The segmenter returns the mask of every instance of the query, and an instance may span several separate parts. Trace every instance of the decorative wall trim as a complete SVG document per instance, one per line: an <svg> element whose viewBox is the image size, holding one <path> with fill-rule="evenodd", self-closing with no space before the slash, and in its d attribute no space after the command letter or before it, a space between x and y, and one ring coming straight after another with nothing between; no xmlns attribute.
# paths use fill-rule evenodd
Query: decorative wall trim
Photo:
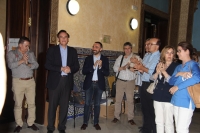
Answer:
<svg viewBox="0 0 200 133"><path fill-rule="evenodd" d="M122 51L115 51L107 50L103 50L101 53L105 56L114 58L115 59L120 55L124 54L123 53ZM85 56L93 54L92 53L92 52L90 48L86 48L74 47L77 51L77 54L81 56Z"/></svg>
<svg viewBox="0 0 200 133"><path fill-rule="evenodd" d="M58 28L57 30L58 26L58 0L52 0L51 5L51 14L50 29L50 44L56 44L57 42L57 35L56 37L57 32Z"/></svg>

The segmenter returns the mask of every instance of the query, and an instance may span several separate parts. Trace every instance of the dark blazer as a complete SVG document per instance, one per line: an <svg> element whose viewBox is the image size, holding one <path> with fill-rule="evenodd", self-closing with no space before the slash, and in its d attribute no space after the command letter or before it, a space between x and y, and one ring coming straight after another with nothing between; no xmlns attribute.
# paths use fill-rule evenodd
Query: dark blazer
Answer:
<svg viewBox="0 0 200 133"><path fill-rule="evenodd" d="M93 74L94 71L93 66L94 64L93 55L89 55L91 56L86 57L83 67L82 73L85 75L86 75L83 86L84 91L85 90L89 89L90 85L91 87ZM105 77L103 76L108 76L109 74L109 65L108 58L102 55L101 56L100 60L102 60L102 65L101 69L99 69L97 70L98 78L98 84L100 88L100 89L105 90Z"/></svg>
<svg viewBox="0 0 200 133"><path fill-rule="evenodd" d="M56 89L56 88L58 85L59 81L61 77L61 71L62 63L60 49L59 45L57 45L49 48L47 52L46 59L45 67L48 71L48 74L47 81L46 85L48 89ZM77 72L78 71L80 66L79 65L77 54L77 50L71 47L67 46L68 50L67 57L67 66L69 66L71 70L71 73L68 73L68 79L67 77L69 84L69 89L73 89L73 85L74 83L73 78L73 74Z"/></svg>
<svg viewBox="0 0 200 133"><path fill-rule="evenodd" d="M170 102L171 100L172 95L170 94L169 89L173 86L171 85L167 82L164 82L164 77L163 75L161 79L158 78L158 82L156 87L154 91L153 98L153 100L160 102ZM173 73L178 64L179 63L172 62L168 68L167 67L166 71L168 74L168 75L172 76ZM156 70L156 68L154 72L155 74Z"/></svg>

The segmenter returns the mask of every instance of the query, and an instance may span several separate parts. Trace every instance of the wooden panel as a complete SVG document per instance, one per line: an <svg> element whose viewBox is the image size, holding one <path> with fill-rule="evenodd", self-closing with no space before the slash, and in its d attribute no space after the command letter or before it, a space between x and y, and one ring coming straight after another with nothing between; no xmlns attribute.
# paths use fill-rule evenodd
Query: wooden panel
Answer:
<svg viewBox="0 0 200 133"><path fill-rule="evenodd" d="M24 35L28 35L29 30L25 27L27 27L26 21L27 21L26 17L29 17L26 15L29 15L29 8L28 3L29 5L29 0L7 0L7 8L6 15L7 13L6 26L6 35L7 43L9 38L18 38ZM9 119L14 119L13 109L14 107L13 95L12 88L12 75L11 71L7 66L7 91L5 104L3 109L2 116ZM23 118L24 120L24 116L22 116Z"/></svg>
<svg viewBox="0 0 200 133"><path fill-rule="evenodd" d="M171 11L170 13L171 17L170 15L171 19L170 17L171 21L171 25L170 30L169 36L170 34L169 45L171 45L176 46L178 43L179 25L180 11L181 6L180 8L180 6L181 0L172 0L171 7Z"/></svg>
<svg viewBox="0 0 200 133"><path fill-rule="evenodd" d="M31 0L33 1L27 0L7 0L7 24L6 28L7 42L9 38L18 38L24 35L30 38L31 42L31 44L30 49L35 53L37 60L39 64L39 68L35 71L34 75L36 83L36 123L43 124L44 122L45 99L45 94L46 86L45 88L46 80L46 71L44 67L44 65L46 57L46 51L49 46L49 31L50 23L49 25L50 13L50 6L51 0ZM13 119L13 106L14 108L13 94L11 90L12 86L12 76L10 69L8 69L7 73L8 77L8 81L6 103L4 107L3 114L3 116L7 118L10 117ZM31 18L31 27L28 26L28 20L30 14ZM29 10L31 10L31 13L29 14Z"/></svg>
<svg viewBox="0 0 200 133"><path fill-rule="evenodd" d="M40 65L36 73L36 108L36 123L43 124L44 122L45 109L46 95L46 78L47 72L44 66L46 58L46 53L47 49L49 46L49 36L50 18L50 14L51 0L41 0L39 6L39 17L38 26L37 31L38 29L38 36L36 33L35 36L39 37L35 40L38 40L37 52L37 57L39 65Z"/></svg>

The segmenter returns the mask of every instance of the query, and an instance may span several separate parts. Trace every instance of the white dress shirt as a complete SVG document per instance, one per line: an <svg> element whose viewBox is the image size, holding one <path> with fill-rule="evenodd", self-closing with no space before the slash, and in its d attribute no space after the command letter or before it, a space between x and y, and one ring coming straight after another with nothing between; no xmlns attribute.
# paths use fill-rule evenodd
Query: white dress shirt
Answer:
<svg viewBox="0 0 200 133"><path fill-rule="evenodd" d="M137 77L136 76L135 72L130 71L127 67L126 70L121 70L119 74L118 78L124 80L133 80ZM116 77L119 71L117 70L119 69L121 60L123 56L121 54L116 60L114 65L113 68L114 72L116 72ZM130 62L130 58L134 55L132 53L126 58L124 57L121 67L124 66L129 62Z"/></svg>

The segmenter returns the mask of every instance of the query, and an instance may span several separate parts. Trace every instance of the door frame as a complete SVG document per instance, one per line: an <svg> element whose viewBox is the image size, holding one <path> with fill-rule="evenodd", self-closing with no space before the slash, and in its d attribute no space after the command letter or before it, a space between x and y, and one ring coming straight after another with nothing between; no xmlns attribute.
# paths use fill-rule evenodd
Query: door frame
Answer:
<svg viewBox="0 0 200 133"><path fill-rule="evenodd" d="M163 12L157 9L145 4L144 1L145 0L142 0L141 13L140 26L141 24L140 29L139 41L138 45L139 43L138 49L138 53L142 55L139 55L143 57L144 56L142 52L143 46L145 42L145 40L148 38L143 38L144 24L145 11L146 12L147 12L151 14L155 15L161 18L168 20L168 24L167 37L167 41L169 41L169 36L171 24L170 19L171 21L170 17L171 11L171 1L173 0L169 0L169 7L168 11L170 12L167 13ZM168 44L167 42L166 44Z"/></svg>

